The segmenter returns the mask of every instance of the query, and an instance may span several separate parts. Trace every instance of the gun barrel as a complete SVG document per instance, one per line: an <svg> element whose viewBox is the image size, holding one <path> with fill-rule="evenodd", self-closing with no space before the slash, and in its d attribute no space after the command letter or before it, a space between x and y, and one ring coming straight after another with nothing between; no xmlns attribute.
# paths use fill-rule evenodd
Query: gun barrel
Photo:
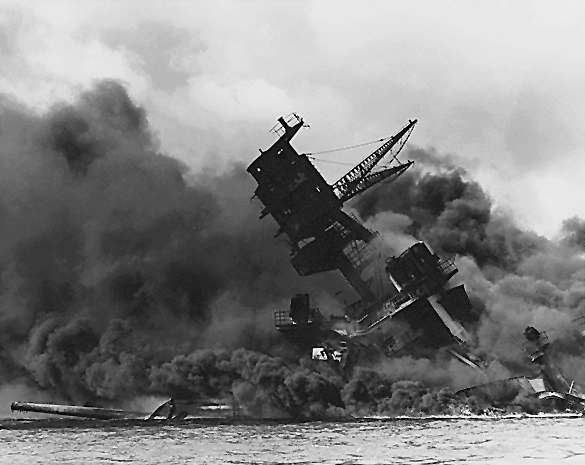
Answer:
<svg viewBox="0 0 585 465"><path fill-rule="evenodd" d="M33 412L88 418L108 420L109 419L121 419L140 418L136 413L120 410L92 407L86 407L66 405L37 403L19 402L13 402L11 405L11 411Z"/></svg>

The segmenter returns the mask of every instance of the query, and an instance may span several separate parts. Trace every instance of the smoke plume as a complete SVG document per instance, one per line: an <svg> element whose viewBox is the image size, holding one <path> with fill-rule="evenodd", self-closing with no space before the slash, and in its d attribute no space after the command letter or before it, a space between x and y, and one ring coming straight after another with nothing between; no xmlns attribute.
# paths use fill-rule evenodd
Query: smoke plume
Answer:
<svg viewBox="0 0 585 465"><path fill-rule="evenodd" d="M287 247L282 239L275 239L276 225L271 219L258 220L260 206L250 200L256 185L243 166L236 164L224 173L195 173L162 151L149 125L146 112L132 101L120 83L105 80L79 96L75 102L56 106L41 115L4 96L0 101L0 380L5 392L21 392L26 396L85 404L114 405L143 396L169 396L205 399L233 397L250 415L312 417L360 413L441 413L457 409L453 391L484 380L481 374L438 355L433 359L400 358L344 376L330 366L302 359L279 337L273 326L272 310L288 307L290 296L303 291L335 312L342 307L336 292L347 287L336 273L301 279L290 266ZM583 219L566 220L560 241L551 241L519 228L457 164L455 157L442 157L434 151L417 148L411 154L418 164L393 183L377 185L355 200L351 207L399 253L416 240L424 240L441 256L455 256L460 272L457 279L466 284L477 318L470 330L474 350L492 360L496 379L517 370L530 368L519 342L525 326L532 324L555 338L562 365L577 382L585 382L582 338L574 321L585 312L585 268L583 260ZM531 402L518 399L517 408L535 408Z"/></svg>
<svg viewBox="0 0 585 465"><path fill-rule="evenodd" d="M438 159L435 151L416 148L408 156L419 161L418 165L390 184L379 184L356 199L352 206L363 219L393 241L409 245L418 240L426 241L440 256L454 256L460 272L456 279L466 286L479 321L471 329L475 351L489 360L497 360L512 370L503 374L530 373L530 365L521 343L524 328L530 324L547 332L556 347L558 363L568 365L569 353L583 363L582 321L580 317L585 315L585 259L579 251L582 240L583 220L578 218L567 220L563 226L563 237L558 241L551 241L518 227L507 213L495 207L488 194L474 181L464 169L455 165L452 158ZM582 384L585 378L574 361L566 376ZM394 362L415 374L419 363ZM408 379L424 379L420 376Z"/></svg>
<svg viewBox="0 0 585 465"><path fill-rule="evenodd" d="M67 400L86 402L102 398L113 399L158 389L158 374L177 355L221 343L228 347L273 348L272 311L287 304L292 293L312 291L316 297L330 286L336 290L343 282L332 275L307 284L289 266L287 248L275 239L276 225L259 219L258 206L250 201L255 185L241 164L219 175L192 173L180 162L160 152L159 145L148 124L145 111L134 104L121 84L105 80L81 95L75 103L58 105L42 116L7 99L2 100L0 126L0 379L4 382L22 379Z"/></svg>

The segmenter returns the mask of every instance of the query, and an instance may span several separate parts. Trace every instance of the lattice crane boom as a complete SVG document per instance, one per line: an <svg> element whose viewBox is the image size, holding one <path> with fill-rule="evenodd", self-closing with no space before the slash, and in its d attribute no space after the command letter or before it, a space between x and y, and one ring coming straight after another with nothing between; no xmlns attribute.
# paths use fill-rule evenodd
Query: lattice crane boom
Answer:
<svg viewBox="0 0 585 465"><path fill-rule="evenodd" d="M391 149L400 143L397 153L394 155L394 159L402 149L415 126L417 119L411 121L387 141L341 178L332 186L337 197L344 201L365 190L364 188L360 188L359 192L353 193L362 183L368 174L383 158ZM370 187L376 183L368 183L366 183ZM380 182L384 177L376 182Z"/></svg>
<svg viewBox="0 0 585 465"><path fill-rule="evenodd" d="M365 176L350 190L345 193L340 199L343 203L360 194L374 185L384 180L392 181L398 177L408 169L414 162L410 161L406 163L401 164L372 173L370 173Z"/></svg>

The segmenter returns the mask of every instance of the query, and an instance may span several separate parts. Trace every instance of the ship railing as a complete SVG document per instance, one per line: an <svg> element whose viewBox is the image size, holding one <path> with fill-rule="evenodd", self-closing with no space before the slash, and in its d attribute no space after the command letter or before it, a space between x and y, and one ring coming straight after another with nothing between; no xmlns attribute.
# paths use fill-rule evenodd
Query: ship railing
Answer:
<svg viewBox="0 0 585 465"><path fill-rule="evenodd" d="M395 295L384 303L381 310L379 311L376 320L364 331L368 331L375 328L381 323L388 318L390 318L397 312L414 299L410 294L402 292Z"/></svg>
<svg viewBox="0 0 585 465"><path fill-rule="evenodd" d="M406 304L414 300L413 296L409 293L405 292L401 292L396 294L384 303L382 308L382 312L387 316L394 313L400 309Z"/></svg>
<svg viewBox="0 0 585 465"><path fill-rule="evenodd" d="M300 117L294 112L284 117L284 119L290 127L294 126L302 121ZM279 122L269 130L279 137L280 137L286 133L286 128Z"/></svg>
<svg viewBox="0 0 585 465"><path fill-rule="evenodd" d="M388 305L392 307L396 310L403 306L406 303L412 300L413 300L413 298L410 294L405 292L402 292L395 295L388 301ZM383 306L386 307L387 303Z"/></svg>

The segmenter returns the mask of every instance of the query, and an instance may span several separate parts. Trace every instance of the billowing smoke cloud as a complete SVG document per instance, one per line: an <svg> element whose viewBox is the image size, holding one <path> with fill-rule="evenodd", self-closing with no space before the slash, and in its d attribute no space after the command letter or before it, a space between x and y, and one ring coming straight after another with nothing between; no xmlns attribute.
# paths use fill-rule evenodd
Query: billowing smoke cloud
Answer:
<svg viewBox="0 0 585 465"><path fill-rule="evenodd" d="M168 361L177 354L220 343L230 347L266 348L272 346L275 335L260 337L272 323L272 310L286 304L292 294L314 290L315 297L330 285L337 291L342 279L330 276L308 283L297 276L289 264L286 246L273 238L276 228L269 220L259 221L259 206L250 201L254 188L253 180L239 164L221 175L193 174L178 161L160 152L156 138L149 128L145 112L131 101L123 87L114 81L104 81L82 94L76 102L56 106L41 116L6 99L1 102L0 127L0 378L5 382L21 377L70 400L83 401L129 395L149 389L147 369Z"/></svg>
<svg viewBox="0 0 585 465"><path fill-rule="evenodd" d="M460 272L457 279L466 285L479 320L472 329L475 351L489 360L496 359L513 370L496 375L519 373L530 373L528 360L522 346L522 334L526 326L533 325L546 332L555 342L560 364L568 366L568 377L584 384L585 377L576 366L576 359L583 365L583 338L578 332L584 328L580 317L585 314L585 260L579 250L583 237L583 220L574 217L563 224L564 236L559 242L551 241L518 227L506 213L494 207L493 202L480 185L472 180L465 170L457 166L452 157L439 158L435 151L417 148L409 152L409 158L417 160L419 166L408 171L393 184L379 184L355 200L353 207L366 221L396 243L409 244L417 240L424 240L441 256L455 256ZM393 362L396 370L405 370L415 376L406 379L423 379L422 375L416 376L418 362ZM573 362L567 362L569 353Z"/></svg>
<svg viewBox="0 0 585 465"><path fill-rule="evenodd" d="M311 417L355 413L442 413L457 409L452 391L485 381L486 376L439 354L433 359L398 358L373 368L362 368L344 376L328 365L298 359L273 328L272 310L288 306L288 298L301 291L330 306L337 305L336 292L346 287L334 272L309 279L298 277L290 265L286 243L273 237L277 227L270 219L258 220L260 206L250 201L255 184L242 165L223 173L192 173L178 161L162 153L143 109L135 105L120 84L105 80L81 95L75 103L58 105L42 116L5 98L0 103L0 381L27 394L36 388L39 400L53 399L82 403L112 404L146 394L207 399L233 397L248 413L263 416ZM489 196L458 166L455 157L440 157L434 150L413 149L410 155L418 164L392 184L380 184L356 199L352 206L371 228L377 229L398 254L415 240L425 240L439 255L456 256L460 280L466 284L478 318L470 329L474 351L492 361L488 376L495 380L530 367L518 341L526 325L532 324L554 336L563 366L576 381L585 382L582 339L573 321L585 312L585 269L582 254L583 220L567 220L564 238L557 243L520 229L507 215L495 208Z"/></svg>
<svg viewBox="0 0 585 465"><path fill-rule="evenodd" d="M540 250L546 241L534 234L521 230L503 213L494 213L493 203L478 183L468 179L464 170L437 161L432 152L425 153L423 157L419 148L415 157L423 161L424 165L434 168L441 167L440 171L431 172L420 169L411 169L391 184L379 184L360 196L353 205L365 221L382 213L390 212L406 216L410 220L403 232L428 243L438 253L448 255L464 255L472 257L480 266L494 266L507 271L514 271L523 258Z"/></svg>

